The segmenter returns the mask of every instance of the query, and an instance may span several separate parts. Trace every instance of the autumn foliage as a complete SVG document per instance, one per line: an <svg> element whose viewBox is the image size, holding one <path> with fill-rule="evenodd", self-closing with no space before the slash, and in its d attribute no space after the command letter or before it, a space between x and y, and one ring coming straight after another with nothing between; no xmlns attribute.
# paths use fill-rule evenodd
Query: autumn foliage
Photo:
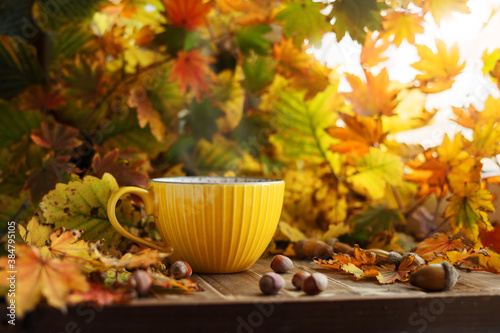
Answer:
<svg viewBox="0 0 500 333"><path fill-rule="evenodd" d="M361 0L310 1L157 0L148 2L91 0L67 2L55 16L38 1L28 8L17 8L14 1L7 1L4 10L28 19L37 35L25 36L15 19L0 21L0 226L7 231L7 221L17 220L17 268L37 273L41 279L34 280L31 274L19 275L19 315L31 310L41 301L62 309L68 304L86 301L105 303L126 301L134 296L129 283L131 270L145 268L158 288L192 291L199 289L193 281L171 280L159 252L139 248L113 231L105 211L107 199L121 185L147 186L149 178L188 175L231 174L283 178L287 186L281 224L269 249L279 253L301 238L339 238L353 245L408 252L421 240L415 252L428 262L442 260L500 271L499 232L488 216L494 209L490 185L499 182L482 174L484 160L498 164L496 157L500 150L500 99L489 96L482 111L471 105L454 105L453 120L470 134L445 135L440 145L428 148L395 140L395 134L429 125L439 110L424 108L428 97L450 89L467 64L461 57L458 46L436 39L433 46L416 44L416 36L424 33L425 18L439 25L455 12L468 13L467 0L417 0L395 1ZM405 279L420 265L410 253L397 265L380 263L357 246L354 256L339 255L323 263L362 277L377 277L382 284ZM321 44L323 34L335 32L337 42L350 37L361 46L360 74L344 73L317 60L310 52ZM385 66L387 49L410 44L420 59L410 66L419 73L408 83L394 82ZM144 214L141 201L123 198L117 208L118 217L133 233L159 241L152 219ZM500 50L485 50L482 56L484 77L500 86ZM0 258L0 283L6 282L7 256ZM435 202L437 207L429 213L428 203ZM351 91L338 88L343 81ZM51 289L48 279L60 287Z"/></svg>

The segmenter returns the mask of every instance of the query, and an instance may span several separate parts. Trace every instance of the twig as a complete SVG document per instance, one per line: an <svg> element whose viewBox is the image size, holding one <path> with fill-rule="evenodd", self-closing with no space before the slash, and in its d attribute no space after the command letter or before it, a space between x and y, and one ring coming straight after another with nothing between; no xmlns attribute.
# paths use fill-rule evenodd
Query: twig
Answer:
<svg viewBox="0 0 500 333"><path fill-rule="evenodd" d="M11 217L10 221L15 221L21 214L21 213L29 207L30 202L29 198L26 198L25 200L16 213Z"/></svg>
<svg viewBox="0 0 500 333"><path fill-rule="evenodd" d="M399 193L395 187L391 185L391 188L396 201L398 206L400 210L400 211L404 211L405 208L403 203L402 201Z"/></svg>
<svg viewBox="0 0 500 333"><path fill-rule="evenodd" d="M432 193L429 191L422 197L412 206L404 213L405 218L409 218L413 213L416 210L421 206L427 201L429 196Z"/></svg>

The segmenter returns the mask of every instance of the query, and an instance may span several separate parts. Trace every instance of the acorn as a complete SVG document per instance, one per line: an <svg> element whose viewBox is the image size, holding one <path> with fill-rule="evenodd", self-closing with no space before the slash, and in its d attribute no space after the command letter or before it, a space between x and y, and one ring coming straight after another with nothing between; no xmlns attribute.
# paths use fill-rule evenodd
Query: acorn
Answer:
<svg viewBox="0 0 500 333"><path fill-rule="evenodd" d="M410 284L428 291L443 291L451 289L456 283L459 276L457 270L449 263L445 261L437 264L431 264L420 268L410 275Z"/></svg>
<svg viewBox="0 0 500 333"><path fill-rule="evenodd" d="M348 251L353 248L351 246L345 243L338 241L338 239L336 238L329 238L325 240L325 242L326 244L332 247L334 253L344 253Z"/></svg>
<svg viewBox="0 0 500 333"><path fill-rule="evenodd" d="M318 240L310 239L302 239L294 244L294 249L296 256L300 259L317 257L321 258L326 259L331 257L333 253L333 248L324 242Z"/></svg>

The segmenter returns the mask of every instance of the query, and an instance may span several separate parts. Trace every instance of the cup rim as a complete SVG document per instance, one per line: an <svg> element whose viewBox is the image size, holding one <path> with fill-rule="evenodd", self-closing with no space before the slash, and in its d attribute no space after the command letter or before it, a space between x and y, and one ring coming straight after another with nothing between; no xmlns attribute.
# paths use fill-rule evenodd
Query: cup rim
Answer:
<svg viewBox="0 0 500 333"><path fill-rule="evenodd" d="M279 183L284 182L284 180L278 179L259 177L235 177L213 176L184 176L180 177L170 177L154 178L149 181L157 183L182 184L199 185L239 185L258 184L275 183Z"/></svg>

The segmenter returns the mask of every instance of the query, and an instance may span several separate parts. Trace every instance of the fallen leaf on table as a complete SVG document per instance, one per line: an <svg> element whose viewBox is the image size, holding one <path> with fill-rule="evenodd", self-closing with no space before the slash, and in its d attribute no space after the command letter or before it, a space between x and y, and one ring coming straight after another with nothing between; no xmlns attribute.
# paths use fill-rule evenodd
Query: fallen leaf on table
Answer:
<svg viewBox="0 0 500 333"><path fill-rule="evenodd" d="M135 254L129 253L124 254L121 258L117 258L102 256L98 258L102 263L109 267L130 269L134 268L147 267L158 264L162 260L170 255L170 253L165 253L154 249L147 248Z"/></svg>
<svg viewBox="0 0 500 333"><path fill-rule="evenodd" d="M408 280L409 274L414 271L422 265L422 263L415 255L411 253L406 253L403 259L399 265L389 264L385 264L377 268L378 272L377 279L380 283L384 284L393 283L399 280L404 281Z"/></svg>
<svg viewBox="0 0 500 333"><path fill-rule="evenodd" d="M93 302L100 306L116 303L122 303L130 301L132 298L131 294L116 292L110 289L107 289L100 285L91 282L90 286L90 290L86 291L75 291L71 292L68 296L68 304L73 305L84 302Z"/></svg>
<svg viewBox="0 0 500 333"><path fill-rule="evenodd" d="M421 256L424 260L428 261L436 258L439 254L443 254L451 250L461 250L466 248L469 246L464 241L463 237L458 237L454 238L443 233L438 233L431 237L430 237L419 243L416 248L415 253Z"/></svg>
<svg viewBox="0 0 500 333"><path fill-rule="evenodd" d="M16 293L15 297L16 303L16 313L19 318L23 317L26 312L33 310L42 299L45 299L49 305L65 311L68 300L68 295L72 290L81 291L85 291L89 290L89 285L86 280L80 269L80 264L69 261L64 261L54 258L42 258L39 250L35 247L31 247L24 245L18 245L16 249ZM0 262L0 286L8 286L9 282L7 278L9 275L8 257L1 257Z"/></svg>
<svg viewBox="0 0 500 333"><path fill-rule="evenodd" d="M194 291L199 291L203 290L196 282L194 279L183 279L177 280L160 273L156 272L148 272L152 280L154 286L169 290L171 289L191 292Z"/></svg>

